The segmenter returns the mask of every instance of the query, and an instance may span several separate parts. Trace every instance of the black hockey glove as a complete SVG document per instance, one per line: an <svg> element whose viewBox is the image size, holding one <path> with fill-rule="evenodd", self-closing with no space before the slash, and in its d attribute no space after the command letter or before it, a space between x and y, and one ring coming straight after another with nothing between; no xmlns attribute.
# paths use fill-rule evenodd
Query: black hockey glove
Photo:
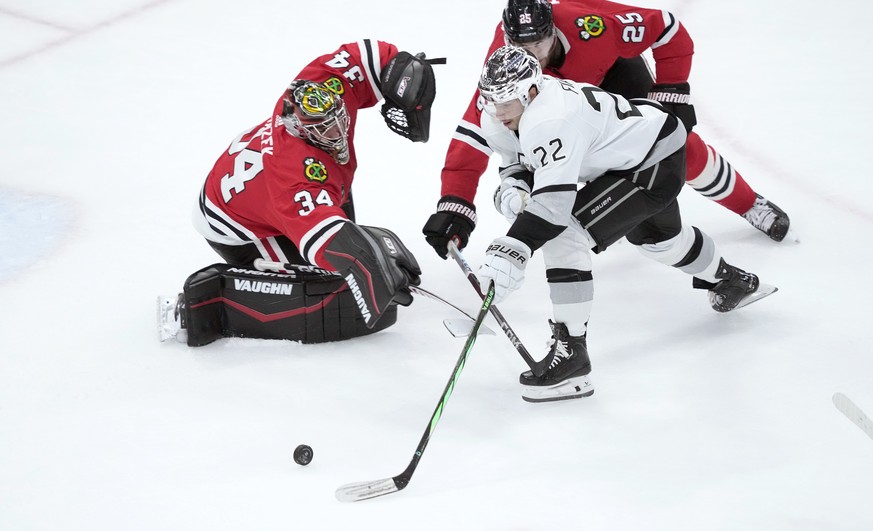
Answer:
<svg viewBox="0 0 873 531"><path fill-rule="evenodd" d="M361 228L371 235L380 245L384 254L403 274L406 282L398 282L393 301L403 306L408 306L412 303L413 298L408 286L418 286L421 282L420 276L422 272L418 263L411 251L405 245L393 232L385 228L369 226L361 226Z"/></svg>
<svg viewBox="0 0 873 531"><path fill-rule="evenodd" d="M346 281L356 301L359 312L367 328L373 328L376 323L385 313L392 303L408 305L412 300L408 287L419 282L420 269L411 254L390 231L373 227L363 228L350 222L344 222L341 228L326 246L324 252L325 258Z"/></svg>
<svg viewBox="0 0 873 531"><path fill-rule="evenodd" d="M690 86L688 82L676 84L655 84L648 94L648 99L654 100L660 102L665 109L673 114L685 124L686 131L690 132L697 123L695 110L693 106L690 102Z"/></svg>
<svg viewBox="0 0 873 531"><path fill-rule="evenodd" d="M448 255L448 242L454 239L458 240L458 247L462 250L467 244L471 234L475 227L477 218L476 209L474 205L460 198L453 196L443 196L438 203L437 212L431 215L424 226L422 231L428 244L432 246L440 257L446 259Z"/></svg>

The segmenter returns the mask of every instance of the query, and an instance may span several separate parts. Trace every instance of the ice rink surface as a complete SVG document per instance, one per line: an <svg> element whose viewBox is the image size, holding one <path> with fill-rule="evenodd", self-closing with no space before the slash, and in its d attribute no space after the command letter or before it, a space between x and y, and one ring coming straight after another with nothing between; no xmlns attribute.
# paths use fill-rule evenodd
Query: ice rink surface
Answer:
<svg viewBox="0 0 873 531"><path fill-rule="evenodd" d="M449 61L437 69L438 90L429 144L413 144L387 131L376 108L359 114L355 195L359 222L394 229L423 265L423 285L472 311L477 300L457 267L435 256L419 232L439 197L439 172L452 132L469 99L503 2L335 2L318 5L262 0L243 2L103 0L0 0L0 462L0 529L70 531L337 529L500 530L873 530L873 442L835 409L830 398L839 391L873 413L870 284L873 179L867 162L873 142L868 2L841 0L827 6L824 25L819 4L808 0L712 2L676 0L641 5L670 9L689 29L697 47L691 80L702 136L728 158L754 188L788 211L801 242L773 243L740 218L686 189L682 193L683 218L714 236L728 260L781 288L775 296L733 314L717 315L685 275L645 260L626 242L595 258L596 296L589 337L596 394L589 399L537 405L522 402L516 375L526 366L502 335L480 337L410 486L400 493L356 504L340 504L333 496L339 484L398 475L408 463L463 346L440 325L452 313L425 298L402 310L396 326L364 339L321 345L234 339L195 349L156 341L154 297L179 291L188 274L218 259L189 225L190 209L214 160L236 135L267 117L280 93L304 64L343 43L371 37ZM526 285L500 308L535 356L543 355L550 307L540 258L534 257ZM492 168L478 191L480 222L465 255L477 266L486 245L507 226L488 201L498 178ZM312 465L295 465L291 451L303 442L315 449Z"/></svg>

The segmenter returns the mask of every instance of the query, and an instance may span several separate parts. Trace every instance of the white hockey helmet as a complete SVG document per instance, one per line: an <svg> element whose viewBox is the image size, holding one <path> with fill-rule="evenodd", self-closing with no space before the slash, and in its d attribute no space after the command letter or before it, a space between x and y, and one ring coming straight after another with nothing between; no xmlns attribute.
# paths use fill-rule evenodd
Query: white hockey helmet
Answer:
<svg viewBox="0 0 873 531"><path fill-rule="evenodd" d="M294 80L285 92L283 112L281 118L287 130L296 137L301 138L331 154L335 161L345 165L349 160L349 147L348 140L350 125L350 117L341 96L323 84L304 80Z"/></svg>
<svg viewBox="0 0 873 531"><path fill-rule="evenodd" d="M529 92L531 87L536 87L538 92L542 90L543 82L543 75L541 67L537 59L533 54L521 47L509 45L498 48L487 59L478 85L486 110L493 113L493 106L519 100L525 109L530 102Z"/></svg>

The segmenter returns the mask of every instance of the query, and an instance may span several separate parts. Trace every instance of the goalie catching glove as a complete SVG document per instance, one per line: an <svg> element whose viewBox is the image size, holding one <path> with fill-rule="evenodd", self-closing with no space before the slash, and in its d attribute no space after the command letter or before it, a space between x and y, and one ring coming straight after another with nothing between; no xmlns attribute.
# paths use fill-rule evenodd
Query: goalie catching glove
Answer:
<svg viewBox="0 0 873 531"><path fill-rule="evenodd" d="M526 244L512 237L504 236L495 239L487 248L485 262L479 269L477 275L482 291L485 292L488 288L490 281L493 280L495 285L495 303L503 300L510 294L522 286L524 279L524 272L531 255L531 250Z"/></svg>
<svg viewBox="0 0 873 531"><path fill-rule="evenodd" d="M381 112L389 128L396 133L415 142L427 142L429 138L429 130L431 115L431 109L436 93L435 79L432 64L445 64L445 59L426 59L424 52L413 55L403 50L394 56L382 73L380 83L385 99Z"/></svg>

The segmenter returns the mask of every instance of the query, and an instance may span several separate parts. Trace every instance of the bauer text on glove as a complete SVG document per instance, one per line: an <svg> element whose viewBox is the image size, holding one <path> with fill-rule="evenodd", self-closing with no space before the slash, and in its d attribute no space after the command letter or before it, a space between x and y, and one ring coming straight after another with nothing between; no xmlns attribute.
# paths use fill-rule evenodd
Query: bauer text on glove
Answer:
<svg viewBox="0 0 873 531"><path fill-rule="evenodd" d="M504 236L495 239L488 247L486 251L485 261L478 271L477 276L483 291L488 289L489 281L493 280L495 284L495 299L499 301L504 299L524 283L524 271L532 252L527 245L512 237Z"/></svg>

